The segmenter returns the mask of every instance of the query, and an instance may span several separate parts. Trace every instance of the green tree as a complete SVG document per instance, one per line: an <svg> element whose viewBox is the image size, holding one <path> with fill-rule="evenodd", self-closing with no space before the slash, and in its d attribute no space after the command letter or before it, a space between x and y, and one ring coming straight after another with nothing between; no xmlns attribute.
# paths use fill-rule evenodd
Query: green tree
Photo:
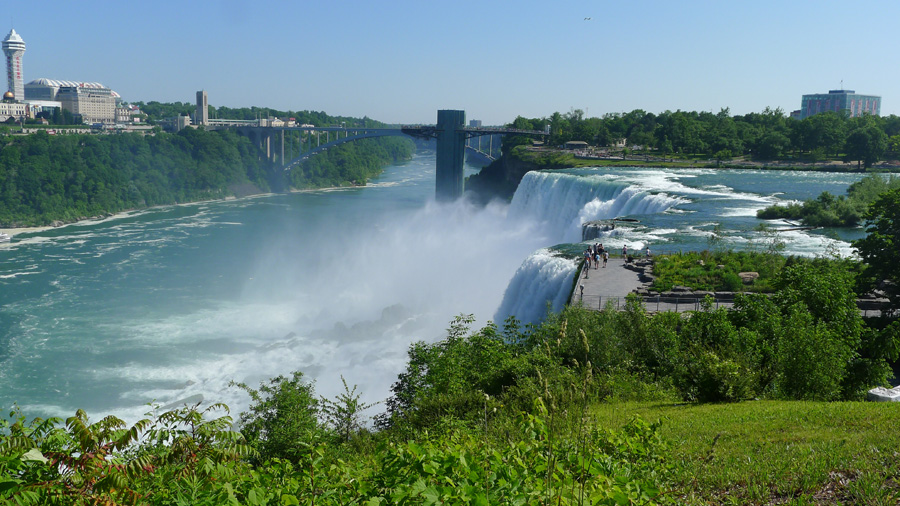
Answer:
<svg viewBox="0 0 900 506"><path fill-rule="evenodd" d="M243 383L231 383L249 394L251 401L249 410L240 414L241 432L249 443L256 449L262 462L274 458L282 458L297 462L309 454L309 447L322 439L325 434L318 422L319 402L314 393L314 385L303 380L303 374L295 370L290 378L280 375L260 385L259 390L254 389Z"/></svg>
<svg viewBox="0 0 900 506"><path fill-rule="evenodd" d="M849 161L856 160L859 168L861 163L866 168L872 167L870 166L880 159L887 146L887 137L882 129L870 122L864 126L858 127L849 134L845 143L844 149L846 154L844 160Z"/></svg>
<svg viewBox="0 0 900 506"><path fill-rule="evenodd" d="M757 143L754 152L755 157L765 160L771 160L779 158L782 154L790 145L790 139L780 131L769 131L762 136Z"/></svg>
<svg viewBox="0 0 900 506"><path fill-rule="evenodd" d="M866 264L865 272L872 284L878 284L885 292L890 299L892 308L896 309L900 308L900 252L900 189L894 189L884 194L871 204L865 216L867 236L853 242L853 246Z"/></svg>
<svg viewBox="0 0 900 506"><path fill-rule="evenodd" d="M342 441L349 441L353 436L365 427L363 413L368 409L376 405L378 403L365 403L360 400L361 394L356 393L357 385L350 389L342 375L341 379L344 387L344 392L336 396L333 400L325 398L320 399L322 413L326 421Z"/></svg>
<svg viewBox="0 0 900 506"><path fill-rule="evenodd" d="M853 276L844 266L831 262L802 262L785 268L779 280L779 290L774 297L775 304L782 309L784 321L778 343L778 359L780 366L779 393L789 398L826 400L856 399L864 389L872 386L871 380L877 384L885 381L883 360L864 361L860 354L863 341L864 324L856 303L856 296L853 290ZM876 373L856 372L856 368L882 371L880 378Z"/></svg>
<svg viewBox="0 0 900 506"><path fill-rule="evenodd" d="M727 149L721 149L715 153L716 164L718 168L722 160L730 160L733 155L731 151Z"/></svg>

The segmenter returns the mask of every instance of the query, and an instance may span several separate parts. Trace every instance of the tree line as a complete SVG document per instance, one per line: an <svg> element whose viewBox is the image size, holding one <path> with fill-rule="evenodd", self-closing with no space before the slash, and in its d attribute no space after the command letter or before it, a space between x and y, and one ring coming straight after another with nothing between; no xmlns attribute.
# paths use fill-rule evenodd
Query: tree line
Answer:
<svg viewBox="0 0 900 506"><path fill-rule="evenodd" d="M549 143L557 147L569 141L583 141L595 146L608 146L627 139L627 145L654 150L663 155L699 155L720 160L743 157L759 160L775 160L790 159L814 162L830 159L841 159L869 167L885 157L896 157L900 152L900 117L893 115L883 117L868 115L852 118L843 113L825 112L800 120L790 118L780 108L742 115L732 115L727 107L716 113L708 112L668 111L656 114L637 109L627 113L608 113L600 117L586 117L582 110L575 109L565 113L556 112L548 118L531 118L517 117L509 126L522 129L542 130L545 126L550 125Z"/></svg>
<svg viewBox="0 0 900 506"><path fill-rule="evenodd" d="M259 191L280 190L285 183L282 170L273 166L250 140L232 131L207 131L200 129L186 129L174 134L161 132L149 136L133 133L102 135L79 134L55 136L40 132L31 135L5 137L0 152L0 226L20 226L47 225L55 221L69 222L91 216L150 206L219 198L234 194L236 185L253 184ZM287 183L300 188L364 184L388 163L409 158L414 150L413 142L401 139L374 139L363 143L343 145L311 158L292 171Z"/></svg>
<svg viewBox="0 0 900 506"><path fill-rule="evenodd" d="M365 185L369 179L380 174L384 166L397 161L408 160L415 151L415 144L411 139L395 137L384 137L380 138L363 139L338 145L308 158L290 171L289 184L295 188L307 188L330 187L348 185Z"/></svg>
<svg viewBox="0 0 900 506"><path fill-rule="evenodd" d="M209 118L240 120L255 120L261 118L276 117L284 119L294 118L297 124L310 124L321 127L330 126L360 127L377 128L384 127L388 124L366 117L360 118L342 116L332 116L323 111L314 111L304 110L298 111L277 109L257 106L237 108L222 106L217 107L208 105ZM148 123L153 124L161 120L181 115L192 116L196 113L196 105L188 102L178 102L138 101L132 103L140 108L141 112L147 115Z"/></svg>
<svg viewBox="0 0 900 506"><path fill-rule="evenodd" d="M258 150L249 140L231 132L211 132L187 129L177 134L159 133L150 137L138 134L96 135L83 134L52 136L44 132L6 138L0 152L0 222L6 226L46 225L55 220L72 221L84 217L136 208L227 196L229 185L249 182L263 189L269 188L266 166L260 159Z"/></svg>

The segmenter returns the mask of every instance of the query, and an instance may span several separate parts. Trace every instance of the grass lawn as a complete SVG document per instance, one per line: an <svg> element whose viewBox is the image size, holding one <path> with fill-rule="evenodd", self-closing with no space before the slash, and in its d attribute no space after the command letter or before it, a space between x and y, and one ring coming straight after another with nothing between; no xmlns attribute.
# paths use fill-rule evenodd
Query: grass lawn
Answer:
<svg viewBox="0 0 900 506"><path fill-rule="evenodd" d="M898 505L900 499L900 403L818 402L784 401L748 401L734 404L708 404L612 403L596 405L594 413L600 424L610 427L620 427L635 413L647 420L663 419L662 436L670 445L677 469L676 503L693 504L789 504L793 505L830 504Z"/></svg>

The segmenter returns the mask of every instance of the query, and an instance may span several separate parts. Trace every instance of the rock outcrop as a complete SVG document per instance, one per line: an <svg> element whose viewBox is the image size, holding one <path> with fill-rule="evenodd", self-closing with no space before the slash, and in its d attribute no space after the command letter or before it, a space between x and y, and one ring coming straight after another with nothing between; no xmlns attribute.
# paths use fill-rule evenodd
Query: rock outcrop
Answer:
<svg viewBox="0 0 900 506"><path fill-rule="evenodd" d="M889 389L882 387L877 387L868 391L866 400L878 402L900 402L900 386Z"/></svg>

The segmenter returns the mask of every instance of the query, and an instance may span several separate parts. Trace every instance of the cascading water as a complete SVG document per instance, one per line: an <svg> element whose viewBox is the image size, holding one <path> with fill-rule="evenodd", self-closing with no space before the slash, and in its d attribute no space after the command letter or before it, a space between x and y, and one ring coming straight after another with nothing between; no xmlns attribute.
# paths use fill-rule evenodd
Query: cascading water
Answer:
<svg viewBox="0 0 900 506"><path fill-rule="evenodd" d="M502 302L494 317L495 322L502 322L510 316L514 316L524 324L540 322L546 314L549 302L551 312L559 311L565 304L571 291L572 281L578 265L575 260L558 255L548 249L541 249L529 256L517 270L507 288Z"/></svg>
<svg viewBox="0 0 900 506"><path fill-rule="evenodd" d="M630 215L662 213L682 200L660 193L651 193L632 183L613 180L602 175L582 176L562 173L530 172L523 178L514 196L507 215L508 220L529 220L535 223L538 229L553 242L578 242L581 238L581 224L587 221ZM509 283L502 302L494 317L494 322L501 322L512 315L524 323L539 322L546 314L548 302L552 311L560 311L569 296L578 262L542 248L526 258Z"/></svg>
<svg viewBox="0 0 900 506"><path fill-rule="evenodd" d="M581 226L583 222L600 219L609 219L621 216L658 213L663 212L682 200L660 193L651 193L632 183L614 180L601 175L583 176L562 173L530 172L525 175L514 196L509 211L509 216L515 218L527 217L539 223L543 231L558 242L579 242L581 235Z"/></svg>

